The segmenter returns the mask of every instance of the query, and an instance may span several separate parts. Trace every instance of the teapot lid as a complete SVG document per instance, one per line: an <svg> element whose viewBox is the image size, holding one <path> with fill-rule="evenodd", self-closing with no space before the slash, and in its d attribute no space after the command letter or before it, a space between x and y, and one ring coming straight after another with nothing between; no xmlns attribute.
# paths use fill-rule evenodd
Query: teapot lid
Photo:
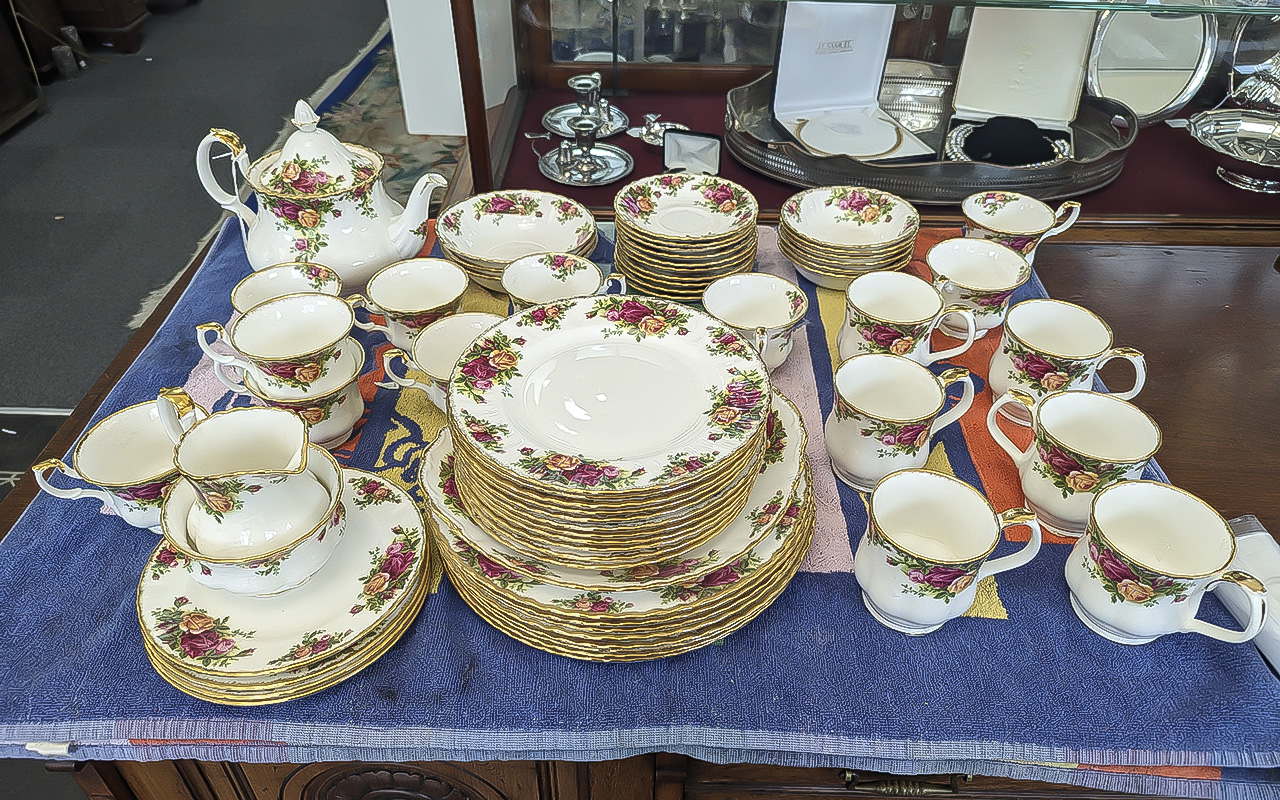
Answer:
<svg viewBox="0 0 1280 800"><path fill-rule="evenodd" d="M297 197L314 197L344 192L368 181L374 174L376 166L342 143L334 136L318 127L319 117L308 103L299 99L291 122L297 129L288 137L277 158L260 173L259 181L272 193Z"/></svg>

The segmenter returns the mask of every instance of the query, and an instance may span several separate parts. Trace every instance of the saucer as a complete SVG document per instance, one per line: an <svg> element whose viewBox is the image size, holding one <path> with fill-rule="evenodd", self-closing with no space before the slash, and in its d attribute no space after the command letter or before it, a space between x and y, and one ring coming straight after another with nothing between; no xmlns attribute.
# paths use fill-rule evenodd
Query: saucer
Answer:
<svg viewBox="0 0 1280 800"><path fill-rule="evenodd" d="M353 338L349 336L339 343L337 357L325 367L322 376L313 384L301 389L290 386L266 386L259 373L255 371L240 371L242 379L249 390L260 398L283 402L304 402L322 397L343 388L362 373L365 361L365 349Z"/></svg>

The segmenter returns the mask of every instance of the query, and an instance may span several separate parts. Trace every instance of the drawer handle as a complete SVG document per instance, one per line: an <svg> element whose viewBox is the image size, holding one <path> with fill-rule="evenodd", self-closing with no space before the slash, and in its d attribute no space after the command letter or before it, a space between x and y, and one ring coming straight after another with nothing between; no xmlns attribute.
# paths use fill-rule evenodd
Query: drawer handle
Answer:
<svg viewBox="0 0 1280 800"><path fill-rule="evenodd" d="M972 781L973 775L952 774L947 784L904 778L891 778L868 780L861 780L858 773L853 770L842 770L840 774L847 790L874 795L894 797L915 797L940 794L958 794L961 790L961 784Z"/></svg>

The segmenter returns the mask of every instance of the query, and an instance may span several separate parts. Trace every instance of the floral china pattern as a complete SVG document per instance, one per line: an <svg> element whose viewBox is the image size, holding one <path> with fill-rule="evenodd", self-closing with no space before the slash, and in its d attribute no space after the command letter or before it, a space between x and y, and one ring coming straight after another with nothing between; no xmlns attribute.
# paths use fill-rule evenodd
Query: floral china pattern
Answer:
<svg viewBox="0 0 1280 800"><path fill-rule="evenodd" d="M968 301L987 313L995 313L1006 304L1013 293L1013 290L997 292L973 291L962 291L958 297L962 300Z"/></svg>
<svg viewBox="0 0 1280 800"><path fill-rule="evenodd" d="M750 218L753 212L750 206L749 197L742 188L724 181L709 176L694 187L701 195L700 203L711 211L724 215L733 215L737 223Z"/></svg>
<svg viewBox="0 0 1280 800"><path fill-rule="evenodd" d="M601 487L607 489L618 489L630 486L644 473L644 469L626 470L603 461L587 459L567 454L551 453L538 456L533 448L521 448L521 457L516 461L516 466L537 479L548 483L565 486Z"/></svg>
<svg viewBox="0 0 1280 800"><path fill-rule="evenodd" d="M342 355L339 345L302 360L289 360L265 362L266 368L259 367L268 382L275 385L305 390L326 374L330 364Z"/></svg>
<svg viewBox="0 0 1280 800"><path fill-rule="evenodd" d="M862 349L869 352L879 352L905 356L913 352L917 345L928 332L930 327L928 322L916 325L903 324L899 325L875 321L859 315L850 321L850 326L855 329L864 341Z"/></svg>
<svg viewBox="0 0 1280 800"><path fill-rule="evenodd" d="M485 421L478 418L463 409L461 414L467 432L475 442L488 451L498 453L504 452L501 442L503 437L509 435L509 428L503 424Z"/></svg>
<svg viewBox="0 0 1280 800"><path fill-rule="evenodd" d="M665 480L683 476L699 471L715 461L719 455L719 450L700 454L677 453L670 456L668 464L660 473L659 480Z"/></svg>
<svg viewBox="0 0 1280 800"><path fill-rule="evenodd" d="M348 196L356 203L362 215L372 219L375 215L367 179L373 175L372 167L360 164L353 169L357 182L348 192L334 192L341 189L342 176L332 176L318 168L328 160L323 158L312 160L298 158L282 164L268 181L268 187L288 194L279 196L262 193L262 201L276 218L277 229L290 232L295 236L294 247L300 260L313 259L328 242L328 236L321 230L326 217L339 218L343 214L337 203Z"/></svg>
<svg viewBox="0 0 1280 800"><path fill-rule="evenodd" d="M112 494L124 501L129 510L139 511L151 508L160 508L178 478L176 474L171 477L149 483L132 486L116 490L112 490Z"/></svg>
<svg viewBox="0 0 1280 800"><path fill-rule="evenodd" d="M461 231L461 218L462 214L461 210L457 210L445 215L439 219L438 226L455 235L460 235Z"/></svg>
<svg viewBox="0 0 1280 800"><path fill-rule="evenodd" d="M222 480L192 481L196 488L199 501L198 506L221 523L225 514L242 509L244 505L244 495L257 493L264 487L260 484L247 482L240 478L230 478ZM274 476L273 483L277 483L283 480L283 476Z"/></svg>
<svg viewBox="0 0 1280 800"><path fill-rule="evenodd" d="M519 574L508 567L494 561L479 551L462 537L455 534L452 538L452 546L455 553L462 558L472 570L478 572L501 588L519 593L523 593L532 587L542 585L543 582L529 576Z"/></svg>
<svg viewBox="0 0 1280 800"><path fill-rule="evenodd" d="M255 635L255 631L245 631L230 627L229 617L213 617L204 609L190 606L192 601L181 595L167 608L153 609L152 614L156 621L155 632L158 639L171 651L181 658L197 662L203 666L225 667L235 660L246 657L255 652L254 648L242 648L241 644Z"/></svg>
<svg viewBox="0 0 1280 800"><path fill-rule="evenodd" d="M978 206L981 211L988 216L993 216L1002 208L1009 203L1015 201L1018 196L1014 194L1002 192L995 191L984 193L977 201Z"/></svg>
<svg viewBox="0 0 1280 800"><path fill-rule="evenodd" d="M318 291L324 288L325 284L340 281L339 275L323 265L311 263L305 263L304 275L309 284Z"/></svg>
<svg viewBox="0 0 1280 800"><path fill-rule="evenodd" d="M509 380L520 375L517 368L520 358L517 348L527 343L523 337L510 338L504 333L497 331L472 344L459 360L460 366L458 373L453 379L453 386L462 394L479 403L485 403L485 394L495 386L501 387L504 394L509 394Z"/></svg>
<svg viewBox="0 0 1280 800"><path fill-rule="evenodd" d="M456 482L454 462L454 456L450 454L444 458L440 465L439 480L439 486L447 508L470 521L471 518L463 506Z"/></svg>
<svg viewBox="0 0 1280 800"><path fill-rule="evenodd" d="M1046 478L1062 492L1062 497L1066 498L1077 493L1096 492L1122 479L1135 465L1109 463L1067 450L1039 433L1034 440L1039 457L1033 467L1036 473Z"/></svg>
<svg viewBox="0 0 1280 800"><path fill-rule="evenodd" d="M387 602L391 601L407 583L410 573L410 568L415 562L422 543L421 531L397 525L391 529L395 539L383 550L376 548L369 551L372 566L362 581L362 586L356 602L349 611L353 615L368 610L379 613Z"/></svg>
<svg viewBox="0 0 1280 800"><path fill-rule="evenodd" d="M1021 384L1031 387L1041 393L1055 392L1066 388L1086 377L1091 362L1056 358L1044 355L1022 347L1016 342L1010 339L1004 346L1004 353L1010 357L1012 367L1007 374L1009 378Z"/></svg>
<svg viewBox="0 0 1280 800"><path fill-rule="evenodd" d="M147 571L152 580L158 580L172 569L180 567L188 572L192 572L194 564L191 558L166 546L162 546L156 552L149 563ZM207 568L201 568L207 573Z"/></svg>
<svg viewBox="0 0 1280 800"><path fill-rule="evenodd" d="M755 571L764 561L753 550L736 559L690 583L664 586L659 590L659 596L663 604L691 602L719 592L736 583L748 574Z"/></svg>
<svg viewBox="0 0 1280 800"><path fill-rule="evenodd" d="M572 305L572 301L562 301L534 307L520 315L516 323L517 327L535 327L550 331L558 330L563 322L566 310Z"/></svg>
<svg viewBox="0 0 1280 800"><path fill-rule="evenodd" d="M539 218L543 216L538 199L518 192L496 193L476 201L473 208L474 218L478 220L485 216L505 215L510 216L533 216ZM446 224L449 231L455 229Z"/></svg>
<svg viewBox="0 0 1280 800"><path fill-rule="evenodd" d="M1171 598L1174 603L1185 602L1192 587L1189 583L1178 581L1148 569L1125 557L1108 546L1094 526L1089 525L1089 554L1083 558L1083 566L1089 573L1099 580L1110 596L1112 603L1128 602L1151 608L1164 598Z"/></svg>
<svg viewBox="0 0 1280 800"><path fill-rule="evenodd" d="M704 556L684 558L678 557L657 563L600 571L600 575L615 583L631 583L654 579L677 578L716 563L719 559L719 550L710 550Z"/></svg>
<svg viewBox="0 0 1280 800"><path fill-rule="evenodd" d="M992 233L988 238L1013 250L1024 256L1030 253L1038 243L1040 237L1034 236L1001 234L997 233Z"/></svg>
<svg viewBox="0 0 1280 800"><path fill-rule="evenodd" d="M787 440L787 433L779 415L777 411L771 408L765 421L765 446L762 454L761 469L761 474L771 465L783 461Z"/></svg>
<svg viewBox="0 0 1280 800"><path fill-rule="evenodd" d="M886 563L897 567L909 582L901 585L903 593L940 600L946 603L972 585L984 559L958 564L939 564L898 549L878 532L873 523L868 530L869 540L887 552Z"/></svg>
<svg viewBox="0 0 1280 800"><path fill-rule="evenodd" d="M799 518L802 508L801 504L797 502L793 499L777 522L775 530L775 539L780 542L790 534Z"/></svg>
<svg viewBox="0 0 1280 800"><path fill-rule="evenodd" d="M333 515L330 520L329 528L320 532L316 541L323 541L326 535L330 530L338 528L342 523L346 516L346 509L344 504L340 501L336 507Z"/></svg>
<svg viewBox="0 0 1280 800"><path fill-rule="evenodd" d="M399 494L383 481L361 475L347 479L355 491L352 501L356 507L362 509L390 502L398 505L402 501Z"/></svg>
<svg viewBox="0 0 1280 800"><path fill-rule="evenodd" d="M823 205L830 206L835 205L839 212L836 221L851 222L859 226L869 223L891 222L897 203L890 197L874 191L856 189L852 187L835 187L828 194Z"/></svg>
<svg viewBox="0 0 1280 800"><path fill-rule="evenodd" d="M279 666L298 662L327 651L344 641L353 631L349 629L343 632L324 633L321 629L304 634L298 644L293 646L288 652L268 662L272 666Z"/></svg>
<svg viewBox="0 0 1280 800"><path fill-rule="evenodd" d="M555 206L557 222L562 223L584 216L584 211L582 207L575 203L567 200L559 200Z"/></svg>
<svg viewBox="0 0 1280 800"><path fill-rule="evenodd" d="M576 273L587 269L586 265L576 258L562 254L546 254L539 259L540 263L547 267L555 279L561 282L567 281L569 277ZM562 202L561 206L568 205L573 212L573 216L577 216L577 210L575 206Z"/></svg>
<svg viewBox="0 0 1280 800"><path fill-rule="evenodd" d="M270 406L284 409L294 412L310 425L316 425L329 419L332 415L334 409L346 403L347 397L345 392L338 392L311 404L296 404L270 400L266 401Z"/></svg>
<svg viewBox="0 0 1280 800"><path fill-rule="evenodd" d="M729 370L737 379L722 389L708 389L711 399L711 406L705 413L716 429L707 435L707 439L714 442L727 436L731 439L743 439L760 420L760 407L765 393L764 376L755 370L742 371L735 367Z"/></svg>
<svg viewBox="0 0 1280 800"><path fill-rule="evenodd" d="M930 425L922 422L916 422L901 424L888 422L873 418L865 417L866 427L861 429L861 434L878 440L882 446L877 452L877 458L888 458L902 456L914 456L929 443Z"/></svg>
<svg viewBox="0 0 1280 800"><path fill-rule="evenodd" d="M613 614L623 613L626 609L633 607L634 603L617 600L597 590L582 592L571 599L555 599L551 601L556 605L566 609L592 613Z"/></svg>
<svg viewBox="0 0 1280 800"><path fill-rule="evenodd" d="M604 336L633 336L638 343L647 337L661 338L673 330L678 335L686 335L690 332L686 326L690 319L689 315L676 306L650 300L644 302L621 295L610 295L596 300L594 308L585 314L586 319L600 317L612 323L613 327L604 329Z"/></svg>
<svg viewBox="0 0 1280 800"><path fill-rule="evenodd" d="M420 330L432 324L453 314L456 310L450 307L449 309L409 313L387 312L387 318L413 331Z"/></svg>
<svg viewBox="0 0 1280 800"><path fill-rule="evenodd" d="M778 490L768 501L758 508L751 511L748 515L751 525L751 531L754 536L773 522L778 512L782 510L784 499L784 494L783 490Z"/></svg>
<svg viewBox="0 0 1280 800"><path fill-rule="evenodd" d="M659 188L655 189L651 182L644 182L633 185L622 195L619 201L623 207L636 219L643 221L648 219L656 209L657 205L655 201L663 196L664 190L668 192L681 188L693 179L693 175L683 174L659 175L657 182Z"/></svg>
<svg viewBox="0 0 1280 800"><path fill-rule="evenodd" d="M711 328L712 342L707 345L707 350L712 353L730 355L750 359L752 350L751 346L736 332L723 327Z"/></svg>

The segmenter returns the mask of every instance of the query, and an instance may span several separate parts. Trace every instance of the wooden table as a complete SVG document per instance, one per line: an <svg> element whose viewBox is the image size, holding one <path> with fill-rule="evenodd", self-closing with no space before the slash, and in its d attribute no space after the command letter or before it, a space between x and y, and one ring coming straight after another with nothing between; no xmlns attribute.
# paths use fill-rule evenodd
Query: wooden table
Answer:
<svg viewBox="0 0 1280 800"><path fill-rule="evenodd" d="M1280 247L1178 247L1048 243L1038 255L1036 267L1051 296L1087 305L1110 322L1119 345L1135 347L1147 354L1149 378L1137 402L1158 421L1165 437L1158 458L1172 481L1206 499L1228 517L1252 512L1273 532L1280 531L1280 492L1274 491L1274 474L1280 459L1280 335L1280 278L1276 263ZM1114 794L1074 787L980 777L966 783L961 776L923 776L904 781L887 776L842 774L841 770L784 768L760 765L715 765L665 753L617 761L583 764L559 761L466 763L265 765L184 761L51 763L51 769L72 771L89 797L149 800L531 800L723 800L754 797L825 798L853 793L889 795L952 793L965 797L1118 797ZM179 283L79 405L40 458L62 456L104 396L154 332L186 284ZM6 533L37 491L29 475L0 506L0 536ZM1128 367L1118 364L1103 375L1116 386L1129 386Z"/></svg>

